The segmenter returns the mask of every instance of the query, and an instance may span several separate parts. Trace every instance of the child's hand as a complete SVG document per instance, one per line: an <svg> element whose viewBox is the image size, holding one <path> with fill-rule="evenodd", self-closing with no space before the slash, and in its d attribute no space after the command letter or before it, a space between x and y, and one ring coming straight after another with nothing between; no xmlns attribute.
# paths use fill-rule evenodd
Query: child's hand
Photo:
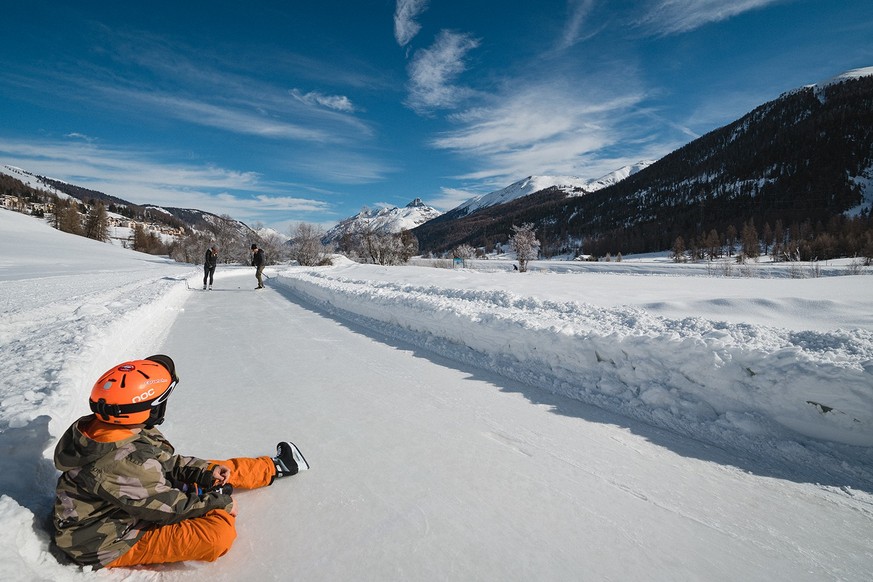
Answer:
<svg viewBox="0 0 873 582"><path fill-rule="evenodd" d="M235 500L232 500L231 508L227 511L231 516L236 517L238 513L237 504Z"/></svg>
<svg viewBox="0 0 873 582"><path fill-rule="evenodd" d="M224 465L216 465L213 470L213 478L217 481L220 486L226 484L231 475L231 471L230 468Z"/></svg>

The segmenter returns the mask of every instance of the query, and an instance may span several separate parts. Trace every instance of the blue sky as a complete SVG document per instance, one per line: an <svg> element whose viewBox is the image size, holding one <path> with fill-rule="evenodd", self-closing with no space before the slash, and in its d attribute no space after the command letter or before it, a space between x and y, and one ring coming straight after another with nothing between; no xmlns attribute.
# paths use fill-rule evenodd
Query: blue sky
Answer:
<svg viewBox="0 0 873 582"><path fill-rule="evenodd" d="M791 89L873 64L873 3L866 0L539 0L535 2L408 0L225 2L30 1L4 4L0 54L0 162L142 203L197 208L286 231L291 223L308 222L328 227L366 207L402 206L417 197L442 211L536 173L596 178L631 162L658 158Z"/></svg>

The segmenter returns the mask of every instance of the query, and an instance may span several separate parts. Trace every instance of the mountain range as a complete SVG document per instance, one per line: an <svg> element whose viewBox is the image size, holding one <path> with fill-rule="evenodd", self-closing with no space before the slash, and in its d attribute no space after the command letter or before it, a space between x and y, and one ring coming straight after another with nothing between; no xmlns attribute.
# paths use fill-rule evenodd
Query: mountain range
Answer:
<svg viewBox="0 0 873 582"><path fill-rule="evenodd" d="M412 230L420 226L431 223L451 222L484 209L506 204L546 189L555 188L570 196L585 194L610 186L654 163L650 161L642 161L636 164L623 167L597 179L588 179L572 176L529 176L506 187L481 196L476 196L447 212L443 213L425 204L418 197L403 208L384 208L376 210L365 209L356 215L343 220L327 232L322 240L327 244L337 241L348 235L368 231L393 234L406 230Z"/></svg>
<svg viewBox="0 0 873 582"><path fill-rule="evenodd" d="M149 204L138 205L112 195L82 187L63 181L36 175L24 169L4 164L0 169L0 176L6 175L21 183L26 188L63 199L74 199L84 204L91 204L98 201L104 204L108 212L141 224L156 230L155 226L164 226L182 230L186 228L209 237L222 230L229 229L235 232L242 240L253 240L257 238L254 230L244 223L229 216L221 216L197 209L158 206ZM5 186L0 194L7 194Z"/></svg>
<svg viewBox="0 0 873 582"><path fill-rule="evenodd" d="M374 232L395 234L405 230L411 230L441 215L441 212L427 205L419 198L415 198L412 202L401 208L396 207L376 209L364 209L357 214L341 221L327 232L322 240L328 244L338 240L348 235L364 232L368 230Z"/></svg>
<svg viewBox="0 0 873 582"><path fill-rule="evenodd" d="M571 196L590 193L615 184L633 174L651 165L654 161L641 161L636 164L625 166L596 179L588 179L572 176L529 176L504 188L482 196L477 196L463 203L445 214L458 218L489 207L507 203L512 201L549 188L556 188Z"/></svg>
<svg viewBox="0 0 873 582"><path fill-rule="evenodd" d="M706 134L662 158L602 188L571 191L555 184L495 206L481 206L466 212L477 201L471 201L413 230L423 253L444 253L461 244L486 248L507 239L514 225L532 223L545 252L586 252L592 254L646 252L670 249L678 237L694 242L715 232L722 241L728 232L739 232L750 225L772 230L783 224L785 241L815 239L825 234L836 239L852 236L842 253L873 245L873 227L870 220L873 191L873 67L852 71L824 82L790 91L729 124ZM500 198L497 193L484 198Z"/></svg>
<svg viewBox="0 0 873 582"><path fill-rule="evenodd" d="M397 233L407 229L418 239L420 253L443 254L461 244L488 249L507 240L515 224L532 223L546 255L571 252L595 254L648 252L669 249L679 237L697 244L715 233L722 241L752 224L769 232L784 228L783 242L829 236L844 246L839 252L850 253L873 247L873 67L851 71L828 80L789 91L727 125L710 132L658 160L640 162L595 179L566 176L530 176L489 194L474 197L443 214L417 198L403 208L365 209L333 226L323 239L328 242L338 240L345 234L366 231ZM247 240L254 233L248 226L229 217L191 209L135 205L112 196L5 166L0 171L37 189L86 201L102 200L112 212L208 232L230 226ZM776 234L760 235L766 245Z"/></svg>

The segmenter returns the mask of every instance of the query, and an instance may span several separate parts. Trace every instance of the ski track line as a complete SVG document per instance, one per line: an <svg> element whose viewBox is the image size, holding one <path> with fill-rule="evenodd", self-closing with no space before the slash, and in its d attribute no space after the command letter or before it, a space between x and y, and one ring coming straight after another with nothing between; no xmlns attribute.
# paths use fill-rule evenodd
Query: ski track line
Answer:
<svg viewBox="0 0 873 582"><path fill-rule="evenodd" d="M506 435L495 432L483 432L482 435L490 440L496 442L518 454L527 457L533 457L533 455L522 448L521 447L521 442Z"/></svg>
<svg viewBox="0 0 873 582"><path fill-rule="evenodd" d="M605 484L627 495L672 514L745 544L751 542L750 538L738 534L714 522L702 519L676 506L668 505L657 500L641 491L607 476L556 452L553 448L541 447L531 442L513 438L492 431L483 435L491 440L495 441L517 453L531 458L535 455L520 448L520 444L536 449L539 453L543 453L563 464L571 467L578 472L586 474ZM557 493L578 506L579 500L575 497L559 489L552 489L552 493ZM567 478L583 489L586 484L576 479L569 477ZM633 453L643 456L639 450L629 447ZM611 435L609 438L621 444L626 445ZM540 481L544 487L550 484L546 481Z"/></svg>
<svg viewBox="0 0 873 582"><path fill-rule="evenodd" d="M552 451L543 451L547 454L561 462L571 466L576 470L587 474L628 495L681 518L709 529L743 544L748 544L757 540L741 535L716 523L696 516L678 506L668 505L633 488L600 473L589 469L585 466Z"/></svg>

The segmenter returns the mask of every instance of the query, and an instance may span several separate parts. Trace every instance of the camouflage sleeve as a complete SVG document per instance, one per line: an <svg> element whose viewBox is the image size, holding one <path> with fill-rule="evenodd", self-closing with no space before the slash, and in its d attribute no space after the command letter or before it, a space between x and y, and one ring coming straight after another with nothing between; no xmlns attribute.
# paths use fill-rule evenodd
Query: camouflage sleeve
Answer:
<svg viewBox="0 0 873 582"><path fill-rule="evenodd" d="M168 473L169 479L184 483L196 483L204 488L210 487L213 483L213 479L210 462L198 458L175 455L172 460L172 466Z"/></svg>
<svg viewBox="0 0 873 582"><path fill-rule="evenodd" d="M193 493L189 494L173 488L164 473L164 468L157 459L146 459L141 462L127 457L116 461L113 465L111 472L105 472L100 481L101 485L97 493L104 499L113 505L120 508L133 517L158 524L176 523L185 519L201 516L213 509L229 509L232 502L231 496L210 493L201 497Z"/></svg>
<svg viewBox="0 0 873 582"><path fill-rule="evenodd" d="M157 446L157 451L153 454L162 460L168 480L182 483L196 483L205 488L211 486L213 482L210 468L211 462L194 457L177 455L172 444L156 429L152 429L144 434L152 445ZM144 451L143 445L139 443L137 447Z"/></svg>

